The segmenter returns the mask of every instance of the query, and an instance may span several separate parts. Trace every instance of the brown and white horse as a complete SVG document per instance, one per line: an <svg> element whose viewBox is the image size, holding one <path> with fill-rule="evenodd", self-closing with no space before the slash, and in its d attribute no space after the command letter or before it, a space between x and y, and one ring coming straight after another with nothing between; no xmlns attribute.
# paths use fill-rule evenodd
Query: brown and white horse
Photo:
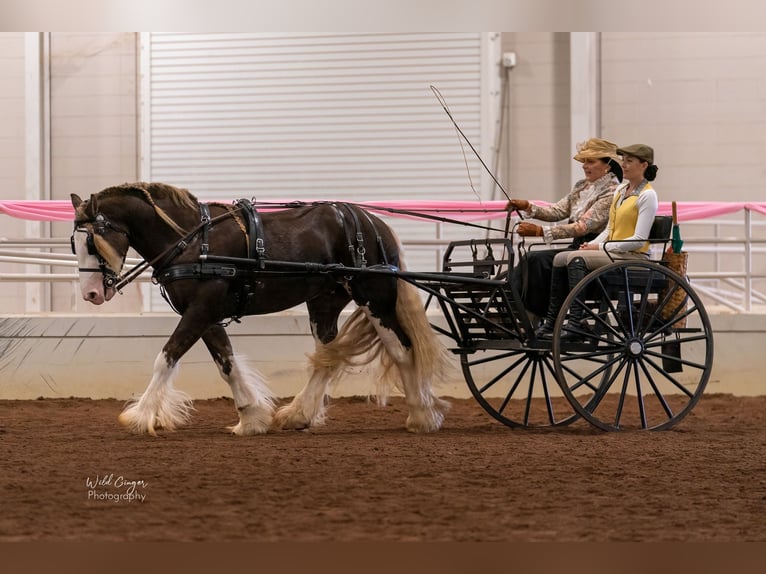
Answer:
<svg viewBox="0 0 766 574"><path fill-rule="evenodd" d="M325 413L325 394L329 383L339 377L346 367L379 358L385 383L378 393L383 399L395 386L403 391L409 410L405 428L416 433L439 430L449 404L435 395L431 384L440 377L446 364L445 353L429 324L416 288L392 274L363 272L384 266L405 269L401 248L392 230L382 220L352 204L324 202L264 213L249 209L249 202L231 204L202 204L188 191L165 184L137 182L104 189L84 201L73 193L72 202L76 212L72 240L80 271L80 282L83 298L97 306L111 299L130 272L119 277L130 246L151 266L169 302L182 318L154 362L153 375L144 393L123 410L118 420L133 432L155 434L158 428L172 430L189 420L193 404L188 395L172 386L180 358L201 338L211 354L223 379L230 385L240 422L229 429L236 435L260 434L272 429L299 429L322 423ZM309 381L290 403L276 410L276 399L260 375L235 354L223 325L227 319L280 311L306 302L315 344ZM339 314L352 299L359 306L338 331ZM305 271L313 265L320 270L334 267L362 268L361 272L338 273ZM220 263L228 258L255 258L257 263L245 267Z"/></svg>

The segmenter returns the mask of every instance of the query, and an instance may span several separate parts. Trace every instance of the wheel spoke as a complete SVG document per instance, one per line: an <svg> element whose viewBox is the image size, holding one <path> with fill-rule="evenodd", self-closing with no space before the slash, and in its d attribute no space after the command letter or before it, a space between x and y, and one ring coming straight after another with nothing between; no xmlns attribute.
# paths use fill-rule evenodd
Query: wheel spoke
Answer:
<svg viewBox="0 0 766 574"><path fill-rule="evenodd" d="M516 378L513 384L508 392L505 397L498 410L498 412L502 414L512 397L516 390L524 379L524 376L529 368L531 362L527 361L521 371ZM533 372L531 380L534 380L534 364L533 367Z"/></svg>
<svg viewBox="0 0 766 574"><path fill-rule="evenodd" d="M511 366L507 367L494 377L478 390L483 394L492 387L517 367L525 361L525 357L523 356L514 362ZM511 391L511 394L518 384L521 377L528 367L527 363L523 368L522 372L518 378L516 383Z"/></svg>
<svg viewBox="0 0 766 574"><path fill-rule="evenodd" d="M502 423L514 427L548 427L568 424L579 418L561 392L558 384L550 384L557 379L548 350L525 349L512 352L488 350L476 351L487 354L479 358L465 354L461 355L461 363L466 380L473 395L485 411ZM499 366L493 369L496 360Z"/></svg>
<svg viewBox="0 0 766 574"><path fill-rule="evenodd" d="M544 356L541 360L541 368L540 366L541 378L543 387L548 415L548 419L551 424L554 424L555 420L551 395L548 386L546 371L553 376L553 380L556 380L555 370L553 368L548 357Z"/></svg>
<svg viewBox="0 0 766 574"><path fill-rule="evenodd" d="M671 360L681 365L693 368L700 370L704 370L706 367L705 365L697 362L694 362L663 353L661 352L659 353L653 350L647 350L646 355L658 358L667 360Z"/></svg>
<svg viewBox="0 0 766 574"><path fill-rule="evenodd" d="M691 398L694 394L684 385L669 373L656 363L649 357L645 355L644 360L652 366L656 370L664 376L666 380L682 393L686 395Z"/></svg>
<svg viewBox="0 0 766 574"><path fill-rule="evenodd" d="M517 351L509 351L496 356L488 357L471 361L468 361L468 365L472 367L487 363L493 362L507 358L515 356L521 354ZM523 353L519 361L524 361Z"/></svg>
<svg viewBox="0 0 766 574"><path fill-rule="evenodd" d="M618 403L613 424L614 428L619 429L620 427L620 421L625 402L625 398L627 393L630 377L630 365L626 367L622 385L620 390Z"/></svg>
<svg viewBox="0 0 766 574"><path fill-rule="evenodd" d="M647 368L643 360L641 363L641 367L647 379L663 409L669 420L673 417L673 412L659 388L652 375Z"/></svg>
<svg viewBox="0 0 766 574"><path fill-rule="evenodd" d="M620 361L617 358L605 363L599 368L587 375L583 376L572 369L568 369L568 372L578 379L578 382L568 388L573 391L578 390L580 387L585 386L596 392L598 387L589 383L595 378L609 372L615 362Z"/></svg>
<svg viewBox="0 0 766 574"><path fill-rule="evenodd" d="M638 369L638 359L634 360L632 365L633 369L633 373L635 380L636 395L639 414L642 429L647 429L647 420L642 387Z"/></svg>

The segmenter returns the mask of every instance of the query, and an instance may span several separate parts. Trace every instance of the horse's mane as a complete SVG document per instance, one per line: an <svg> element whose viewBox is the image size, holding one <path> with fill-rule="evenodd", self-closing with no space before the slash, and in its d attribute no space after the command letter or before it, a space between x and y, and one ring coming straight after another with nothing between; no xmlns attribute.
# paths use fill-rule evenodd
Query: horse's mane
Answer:
<svg viewBox="0 0 766 574"><path fill-rule="evenodd" d="M136 182L134 183L125 183L120 185L107 188L100 192L99 196L104 197L112 195L122 195L126 193L130 193L146 199L158 200L169 199L171 203L177 206L184 206L196 209L198 206L198 201L196 197L186 189L177 187L163 183L153 182Z"/></svg>
<svg viewBox="0 0 766 574"><path fill-rule="evenodd" d="M186 231L176 224L173 220L162 208L157 205L156 200L161 201L167 199L175 206L186 207L197 210L199 206L197 198L188 190L161 183L137 182L135 183L127 183L105 189L99 193L99 197L130 194L141 198L148 202L155 210L158 216L181 235L185 235Z"/></svg>

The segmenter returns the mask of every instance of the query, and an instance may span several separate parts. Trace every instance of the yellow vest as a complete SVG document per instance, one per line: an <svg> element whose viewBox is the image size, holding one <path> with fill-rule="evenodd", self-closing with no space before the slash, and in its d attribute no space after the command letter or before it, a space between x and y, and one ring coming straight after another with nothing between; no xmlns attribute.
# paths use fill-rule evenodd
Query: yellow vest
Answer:
<svg viewBox="0 0 766 574"><path fill-rule="evenodd" d="M607 240L621 240L626 239L634 235L638 216L638 207L637 202L640 194L647 190L653 189L651 185L647 183L639 194L625 198L619 206L617 204L622 195L621 193L616 193L610 208L609 220L611 223L611 231ZM647 241L642 248L637 251L644 253L648 251L650 246Z"/></svg>

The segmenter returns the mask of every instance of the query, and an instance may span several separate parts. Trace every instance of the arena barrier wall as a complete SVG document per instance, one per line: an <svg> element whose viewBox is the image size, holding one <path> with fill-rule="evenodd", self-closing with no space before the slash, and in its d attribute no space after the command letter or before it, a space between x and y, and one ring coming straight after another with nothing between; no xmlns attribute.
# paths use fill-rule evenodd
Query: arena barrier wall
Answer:
<svg viewBox="0 0 766 574"><path fill-rule="evenodd" d="M129 399L142 393L150 379L154 360L177 323L177 315L82 315L0 316L0 399L23 399L76 397ZM307 380L307 354L314 350L306 313L294 312L247 318L227 327L235 350L265 376L270 386L280 398L293 396ZM713 370L706 393L729 393L749 396L766 394L766 352L766 315L758 313L722 313L710 313L714 336L715 354ZM198 399L231 396L229 388L220 378L214 364L202 342L197 342L182 360L176 386ZM332 396L368 395L373 392L374 371L358 367L330 391ZM470 397L456 358L450 376L437 387L441 396ZM431 318L437 323L444 322L440 316Z"/></svg>

